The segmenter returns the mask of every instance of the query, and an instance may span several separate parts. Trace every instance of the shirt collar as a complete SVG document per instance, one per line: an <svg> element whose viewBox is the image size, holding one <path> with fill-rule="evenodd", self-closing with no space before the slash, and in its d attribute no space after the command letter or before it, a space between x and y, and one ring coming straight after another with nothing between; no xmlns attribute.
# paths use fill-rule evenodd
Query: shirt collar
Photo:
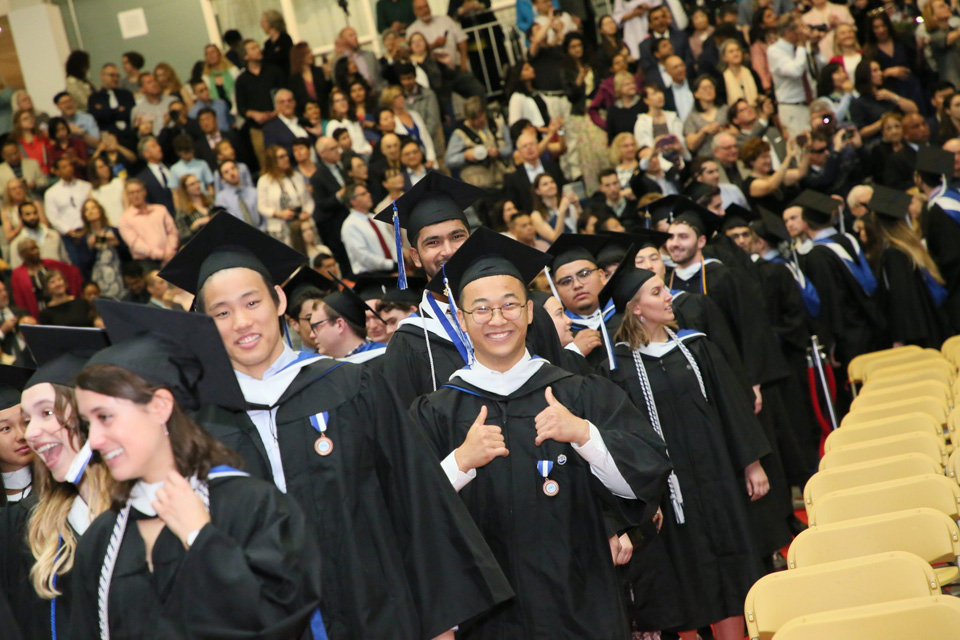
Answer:
<svg viewBox="0 0 960 640"><path fill-rule="evenodd" d="M814 234L813 239L814 240L831 237L837 234L837 230L832 227L828 227L819 231Z"/></svg>
<svg viewBox="0 0 960 640"><path fill-rule="evenodd" d="M688 280L697 274L701 268L701 261L696 261L685 267L681 267L679 266L675 267L675 274L683 280Z"/></svg>

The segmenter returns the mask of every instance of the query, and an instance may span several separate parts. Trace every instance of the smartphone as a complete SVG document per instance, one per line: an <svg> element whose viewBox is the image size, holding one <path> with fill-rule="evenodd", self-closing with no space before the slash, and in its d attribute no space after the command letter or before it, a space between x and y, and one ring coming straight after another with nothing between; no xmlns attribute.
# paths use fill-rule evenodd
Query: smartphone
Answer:
<svg viewBox="0 0 960 640"><path fill-rule="evenodd" d="M673 135L667 135L662 138L656 143L655 148L665 148L673 145L677 143L678 141L677 137Z"/></svg>

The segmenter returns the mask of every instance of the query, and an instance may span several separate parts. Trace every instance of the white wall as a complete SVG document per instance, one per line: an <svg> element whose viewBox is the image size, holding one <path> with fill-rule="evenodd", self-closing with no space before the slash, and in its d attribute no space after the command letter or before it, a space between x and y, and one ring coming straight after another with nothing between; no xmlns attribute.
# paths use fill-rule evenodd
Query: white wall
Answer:
<svg viewBox="0 0 960 640"><path fill-rule="evenodd" d="M56 112L52 102L54 95L64 89L65 83L64 63L70 51L59 7L44 3L40 0L8 0L10 26L27 90L30 94L38 111Z"/></svg>

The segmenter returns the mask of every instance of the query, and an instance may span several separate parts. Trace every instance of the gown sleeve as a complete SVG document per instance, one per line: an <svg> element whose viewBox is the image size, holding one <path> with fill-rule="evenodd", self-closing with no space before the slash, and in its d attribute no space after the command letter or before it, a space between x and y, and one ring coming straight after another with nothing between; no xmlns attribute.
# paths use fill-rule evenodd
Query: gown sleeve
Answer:
<svg viewBox="0 0 960 640"><path fill-rule="evenodd" d="M730 456L737 469L741 469L771 452L770 445L748 400L733 382L735 380L732 371L717 348L708 340L701 339L691 342L688 346L696 359L703 376L709 402L717 408Z"/></svg>
<svg viewBox="0 0 960 640"><path fill-rule="evenodd" d="M922 299L928 293L925 286L916 273L916 269L906 254L895 249L887 248L882 252L880 272L878 279L882 288L882 309L887 320L891 341L908 344L920 342L929 337L929 332L922 321L923 315L920 310L933 304Z"/></svg>

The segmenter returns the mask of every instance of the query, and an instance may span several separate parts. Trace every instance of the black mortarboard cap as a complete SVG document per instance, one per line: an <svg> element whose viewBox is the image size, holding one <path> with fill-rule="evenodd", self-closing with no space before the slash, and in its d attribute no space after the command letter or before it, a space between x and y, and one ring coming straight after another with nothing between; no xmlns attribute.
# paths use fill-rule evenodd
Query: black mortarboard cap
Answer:
<svg viewBox="0 0 960 640"><path fill-rule="evenodd" d="M89 358L109 345L107 334L103 329L36 325L23 325L19 328L38 367L29 380L25 389L42 383L50 383L67 386L73 386L76 375L82 370Z"/></svg>
<svg viewBox="0 0 960 640"><path fill-rule="evenodd" d="M427 278L413 276L407 278L408 288L403 291L393 284L381 298L381 303L401 303L408 304L415 306L419 304L422 298L422 294L427 284Z"/></svg>
<svg viewBox="0 0 960 640"><path fill-rule="evenodd" d="M598 260L601 265L610 265L614 256L618 256L616 262L620 262L624 256L632 250L634 256L641 248L652 247L658 249L670 238L669 234L653 230L641 229L636 229L628 233L609 232L603 231L599 235L608 237L609 241L599 253Z"/></svg>
<svg viewBox="0 0 960 640"><path fill-rule="evenodd" d="M954 154L936 146L927 146L922 148L918 152L916 162L916 170L925 173L952 175L954 168Z"/></svg>
<svg viewBox="0 0 960 640"><path fill-rule="evenodd" d="M220 213L214 216L209 223L172 258L159 274L165 280L195 295L199 292L203 284L212 274L224 269L237 267L248 268L261 274L274 284L281 284L301 265L307 262L307 257L232 215Z"/></svg>
<svg viewBox="0 0 960 640"><path fill-rule="evenodd" d="M478 279L500 275L506 275L514 277L521 281L525 288L548 263L551 257L543 252L482 226L462 245L438 273L430 281L427 288L435 293L444 294L444 274L448 280L453 297L458 297L463 287Z"/></svg>
<svg viewBox="0 0 960 640"><path fill-rule="evenodd" d="M724 220L705 207L689 199L679 195L673 207L671 215L668 219L672 223L684 222L698 229L701 234L709 238L717 231Z"/></svg>
<svg viewBox="0 0 960 640"><path fill-rule="evenodd" d="M627 255L620 264L616 271L607 282L599 294L599 300L601 308L612 298L617 311L621 313L625 311L627 303L631 300L642 285L648 280L656 275L653 271L637 268L634 264L634 256Z"/></svg>
<svg viewBox="0 0 960 640"><path fill-rule="evenodd" d="M358 326L364 326L366 322L366 312L370 311L376 314L375 310L371 308L361 296L352 289L348 287L343 287L341 291L334 292L323 298L323 303L331 308L347 320Z"/></svg>
<svg viewBox="0 0 960 640"><path fill-rule="evenodd" d="M781 217L774 214L766 209L760 208L760 219L751 222L750 227L757 235L767 241L771 246L775 246L782 242L790 241L791 237Z"/></svg>
<svg viewBox="0 0 960 640"><path fill-rule="evenodd" d="M314 298L319 299L336 289L336 283L315 271L306 264L282 286L287 299L288 313L293 313L292 309L294 302L307 294L311 294Z"/></svg>
<svg viewBox="0 0 960 640"><path fill-rule="evenodd" d="M34 373L34 370L26 368L7 365L0 365L0 410L5 410L14 407L20 403L22 390L26 387L28 381Z"/></svg>
<svg viewBox="0 0 960 640"><path fill-rule="evenodd" d="M873 194L867 206L867 208L876 214L889 218L901 220L905 220L908 215L908 210L913 197L905 192L880 185L874 185L873 190Z"/></svg>
<svg viewBox="0 0 960 640"><path fill-rule="evenodd" d="M101 298L94 303L104 322L112 345L94 355L86 365L111 364L127 369L152 383L169 389L183 408L191 410L207 404L238 410L244 409L246 405L214 320L207 315L165 309L151 305L117 302Z"/></svg>
<svg viewBox="0 0 960 640"><path fill-rule="evenodd" d="M651 221L651 226L655 227L657 222L664 220L669 220L675 204L679 197L676 195L669 195L657 199L641 208L640 211L646 211L650 217Z"/></svg>
<svg viewBox="0 0 960 640"><path fill-rule="evenodd" d="M353 289L363 300L367 300L382 299L383 295L392 288L396 286L396 278L391 276L365 275L358 276ZM408 287L410 286L408 278Z"/></svg>
<svg viewBox="0 0 960 640"><path fill-rule="evenodd" d="M757 220L761 217L752 210L734 203L727 207L721 225L721 230L725 231L729 229L740 227L748 227L751 221Z"/></svg>
<svg viewBox="0 0 960 640"><path fill-rule="evenodd" d="M464 210L485 194L485 190L436 172L428 172L425 177L395 201L400 227L406 229L409 241L415 246L419 232L426 226L454 219L467 223ZM393 223L394 208L392 203L377 214L375 219L389 224Z"/></svg>
<svg viewBox="0 0 960 640"><path fill-rule="evenodd" d="M598 254L609 241L609 237L604 235L592 235L563 233L556 239L547 252L551 256L549 265L552 272L566 264L579 260L587 260L595 264L598 260Z"/></svg>
<svg viewBox="0 0 960 640"><path fill-rule="evenodd" d="M805 215L818 222L828 224L832 222L834 216L841 204L839 201L819 192L808 189L800 193L787 207L800 206L804 211Z"/></svg>

